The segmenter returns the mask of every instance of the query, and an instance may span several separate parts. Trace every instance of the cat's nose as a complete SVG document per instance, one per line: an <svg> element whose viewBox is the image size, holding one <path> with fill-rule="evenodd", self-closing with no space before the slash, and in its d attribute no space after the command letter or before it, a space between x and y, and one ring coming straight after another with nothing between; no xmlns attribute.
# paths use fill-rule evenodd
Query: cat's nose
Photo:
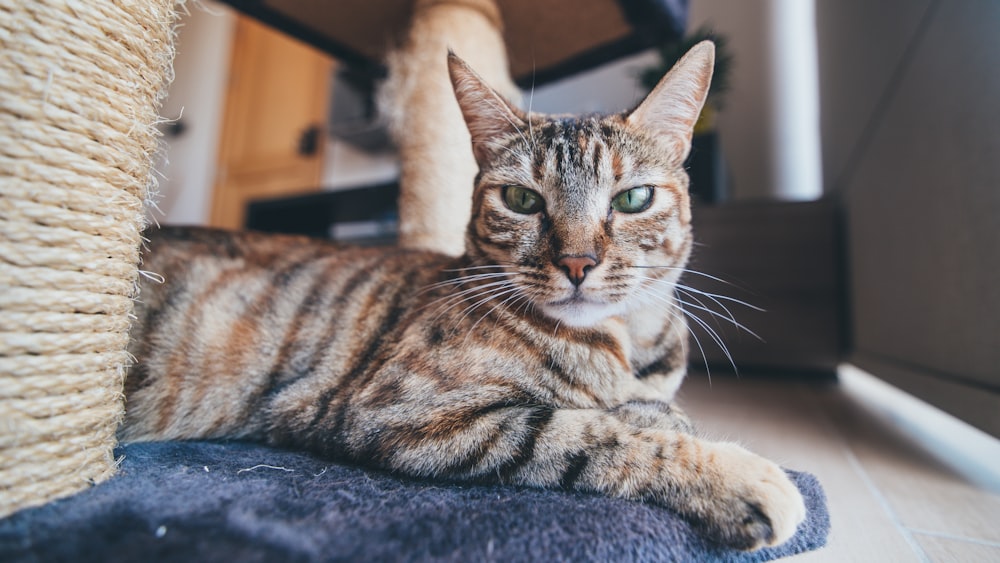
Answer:
<svg viewBox="0 0 1000 563"><path fill-rule="evenodd" d="M572 256L569 255L560 257L557 262L557 266L562 269L574 286L580 286L589 271L593 269L598 263L596 259L592 256L586 255L578 255Z"/></svg>

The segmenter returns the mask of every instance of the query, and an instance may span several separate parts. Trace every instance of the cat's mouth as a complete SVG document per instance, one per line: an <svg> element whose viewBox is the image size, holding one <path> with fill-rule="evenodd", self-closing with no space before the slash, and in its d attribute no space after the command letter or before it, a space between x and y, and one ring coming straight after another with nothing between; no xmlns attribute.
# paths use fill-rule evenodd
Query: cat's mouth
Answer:
<svg viewBox="0 0 1000 563"><path fill-rule="evenodd" d="M603 304L603 302L589 299L578 289L572 294L566 298L550 302L549 305L556 306L568 306L585 304L589 303L594 304Z"/></svg>
<svg viewBox="0 0 1000 563"><path fill-rule="evenodd" d="M621 313L623 307L619 304L609 303L603 300L597 300L586 296L577 289L573 294L565 298L540 304L540 309L548 316L569 326L578 327L591 327L611 316Z"/></svg>
<svg viewBox="0 0 1000 563"><path fill-rule="evenodd" d="M592 287L590 291L585 291L579 287L574 287L568 295L547 302L546 305L554 307L572 307L603 306L608 305L607 300L600 298L600 291L593 291Z"/></svg>

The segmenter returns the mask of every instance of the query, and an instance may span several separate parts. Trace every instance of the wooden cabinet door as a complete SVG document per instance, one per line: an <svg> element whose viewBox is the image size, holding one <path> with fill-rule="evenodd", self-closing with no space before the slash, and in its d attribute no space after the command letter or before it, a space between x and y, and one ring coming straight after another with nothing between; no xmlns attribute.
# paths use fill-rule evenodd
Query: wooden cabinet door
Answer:
<svg viewBox="0 0 1000 563"><path fill-rule="evenodd" d="M248 18L239 17L235 35L220 146L218 173L214 191L210 223L216 227L239 228L243 226L246 204L256 198L318 190L320 183L330 80L333 60L318 51Z"/></svg>

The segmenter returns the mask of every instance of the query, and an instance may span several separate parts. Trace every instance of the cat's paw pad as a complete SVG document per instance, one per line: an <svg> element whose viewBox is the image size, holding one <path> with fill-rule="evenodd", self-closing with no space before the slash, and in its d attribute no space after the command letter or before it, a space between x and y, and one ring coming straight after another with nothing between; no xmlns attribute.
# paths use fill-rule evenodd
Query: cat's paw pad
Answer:
<svg viewBox="0 0 1000 563"><path fill-rule="evenodd" d="M750 550L779 545L790 539L806 515L806 508L800 491L779 466L734 444L715 444L711 479L716 482L708 484L718 494L702 522L713 537L722 543L736 548Z"/></svg>

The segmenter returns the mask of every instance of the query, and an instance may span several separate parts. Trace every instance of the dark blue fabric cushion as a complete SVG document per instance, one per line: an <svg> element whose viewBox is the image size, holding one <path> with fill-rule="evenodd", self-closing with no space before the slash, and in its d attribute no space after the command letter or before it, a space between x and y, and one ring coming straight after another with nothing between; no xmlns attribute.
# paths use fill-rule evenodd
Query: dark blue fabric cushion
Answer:
<svg viewBox="0 0 1000 563"><path fill-rule="evenodd" d="M167 442L131 444L120 448L121 466L118 476L77 495L0 519L0 560L7 561L559 561L764 561L817 548L825 544L830 521L821 487L810 474L789 472L805 496L809 514L794 538L781 547L749 553L728 550L704 541L686 522L662 507L586 494L514 487L446 484L412 480L321 460L304 453L284 451L246 443Z"/></svg>

